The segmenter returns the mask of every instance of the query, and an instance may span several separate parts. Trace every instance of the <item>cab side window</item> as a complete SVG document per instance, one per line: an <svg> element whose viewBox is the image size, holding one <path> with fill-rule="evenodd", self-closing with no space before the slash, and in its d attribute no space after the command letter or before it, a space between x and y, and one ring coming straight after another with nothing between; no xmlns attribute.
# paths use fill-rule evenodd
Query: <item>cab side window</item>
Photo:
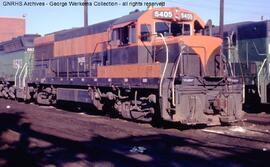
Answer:
<svg viewBox="0 0 270 167"><path fill-rule="evenodd" d="M120 41L121 45L127 45L129 41L129 31L128 26L124 26L126 27L120 28L120 35L119 38L120 36Z"/></svg>
<svg viewBox="0 0 270 167"><path fill-rule="evenodd" d="M156 22L155 25L155 29L158 36L160 36L161 33L163 35L166 36L170 35L170 23L162 22Z"/></svg>
<svg viewBox="0 0 270 167"><path fill-rule="evenodd" d="M128 45L130 43L135 43L136 41L136 29L135 25L128 25L130 26L126 26L119 28L113 29L111 36L111 40L114 42L115 42L119 45Z"/></svg>
<svg viewBox="0 0 270 167"><path fill-rule="evenodd" d="M125 27L121 28L113 29L111 36L112 43L113 41L115 45L127 45L129 41L129 32L128 27Z"/></svg>
<svg viewBox="0 0 270 167"><path fill-rule="evenodd" d="M189 24L184 24L183 30L183 34L186 35L191 35L191 28Z"/></svg>
<svg viewBox="0 0 270 167"><path fill-rule="evenodd" d="M141 27L141 41L151 41L151 25L147 24L142 24Z"/></svg>
<svg viewBox="0 0 270 167"><path fill-rule="evenodd" d="M173 22L171 25L171 32L173 36L178 36L183 34L182 30L183 28L183 24L178 24L180 23Z"/></svg>

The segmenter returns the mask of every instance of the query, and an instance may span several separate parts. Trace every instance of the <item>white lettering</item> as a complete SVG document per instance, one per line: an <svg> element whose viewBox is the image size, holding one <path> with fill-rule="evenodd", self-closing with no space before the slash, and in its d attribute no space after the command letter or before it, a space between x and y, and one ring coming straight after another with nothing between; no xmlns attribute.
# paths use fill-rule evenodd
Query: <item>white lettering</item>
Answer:
<svg viewBox="0 0 270 167"><path fill-rule="evenodd" d="M189 13L181 13L180 17L181 15L181 20L193 20L193 15Z"/></svg>
<svg viewBox="0 0 270 167"><path fill-rule="evenodd" d="M169 19L173 18L173 13L170 11L155 11L154 14L155 19L156 18L160 18Z"/></svg>
<svg viewBox="0 0 270 167"><path fill-rule="evenodd" d="M21 68L22 67L22 63L23 63L22 59L14 59L13 62L13 68L16 69Z"/></svg>

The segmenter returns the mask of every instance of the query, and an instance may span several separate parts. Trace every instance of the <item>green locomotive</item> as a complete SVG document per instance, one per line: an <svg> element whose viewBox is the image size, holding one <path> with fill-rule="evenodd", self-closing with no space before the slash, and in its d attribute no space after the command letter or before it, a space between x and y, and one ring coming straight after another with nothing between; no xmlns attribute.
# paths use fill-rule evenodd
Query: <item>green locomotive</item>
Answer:
<svg viewBox="0 0 270 167"><path fill-rule="evenodd" d="M34 52L34 46L33 42L34 38L38 37L40 35L23 35L25 36L20 36L4 42L0 43L0 97L15 99L17 92L17 97L20 97L19 94L20 89L24 89L28 78L30 76L33 62Z"/></svg>
<svg viewBox="0 0 270 167"><path fill-rule="evenodd" d="M228 65L231 70L230 75L241 77L245 86L245 92L244 97L246 106L253 106L257 104L264 103L270 103L270 38L270 20L265 21L253 22L242 22L233 24L229 24L224 26L224 45L223 43L224 53L228 60ZM214 35L217 35L218 27L214 27Z"/></svg>

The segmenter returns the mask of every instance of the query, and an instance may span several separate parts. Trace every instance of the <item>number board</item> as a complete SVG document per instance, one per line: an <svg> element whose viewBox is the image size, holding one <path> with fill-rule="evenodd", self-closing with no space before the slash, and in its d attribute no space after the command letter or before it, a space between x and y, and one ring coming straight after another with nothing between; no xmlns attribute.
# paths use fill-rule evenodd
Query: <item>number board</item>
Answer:
<svg viewBox="0 0 270 167"><path fill-rule="evenodd" d="M78 59L78 64L82 66L86 61L85 57L78 57L77 61Z"/></svg>
<svg viewBox="0 0 270 167"><path fill-rule="evenodd" d="M165 19L173 19L173 12L171 11L154 11L154 18Z"/></svg>
<svg viewBox="0 0 270 167"><path fill-rule="evenodd" d="M27 52L34 52L34 48L27 48Z"/></svg>
<svg viewBox="0 0 270 167"><path fill-rule="evenodd" d="M180 19L182 20L189 21L193 20L193 15L191 13L187 13L183 12L180 14Z"/></svg>

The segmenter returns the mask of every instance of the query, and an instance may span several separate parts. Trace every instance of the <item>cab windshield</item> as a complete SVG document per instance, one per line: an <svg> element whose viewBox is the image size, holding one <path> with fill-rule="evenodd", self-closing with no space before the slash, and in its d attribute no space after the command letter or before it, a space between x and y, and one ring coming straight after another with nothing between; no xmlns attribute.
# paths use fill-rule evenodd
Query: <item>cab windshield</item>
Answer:
<svg viewBox="0 0 270 167"><path fill-rule="evenodd" d="M160 36L161 33L164 36L174 36L187 35L191 35L191 31L190 26L189 24L185 24L174 22L156 22L155 25L155 30L158 36Z"/></svg>

